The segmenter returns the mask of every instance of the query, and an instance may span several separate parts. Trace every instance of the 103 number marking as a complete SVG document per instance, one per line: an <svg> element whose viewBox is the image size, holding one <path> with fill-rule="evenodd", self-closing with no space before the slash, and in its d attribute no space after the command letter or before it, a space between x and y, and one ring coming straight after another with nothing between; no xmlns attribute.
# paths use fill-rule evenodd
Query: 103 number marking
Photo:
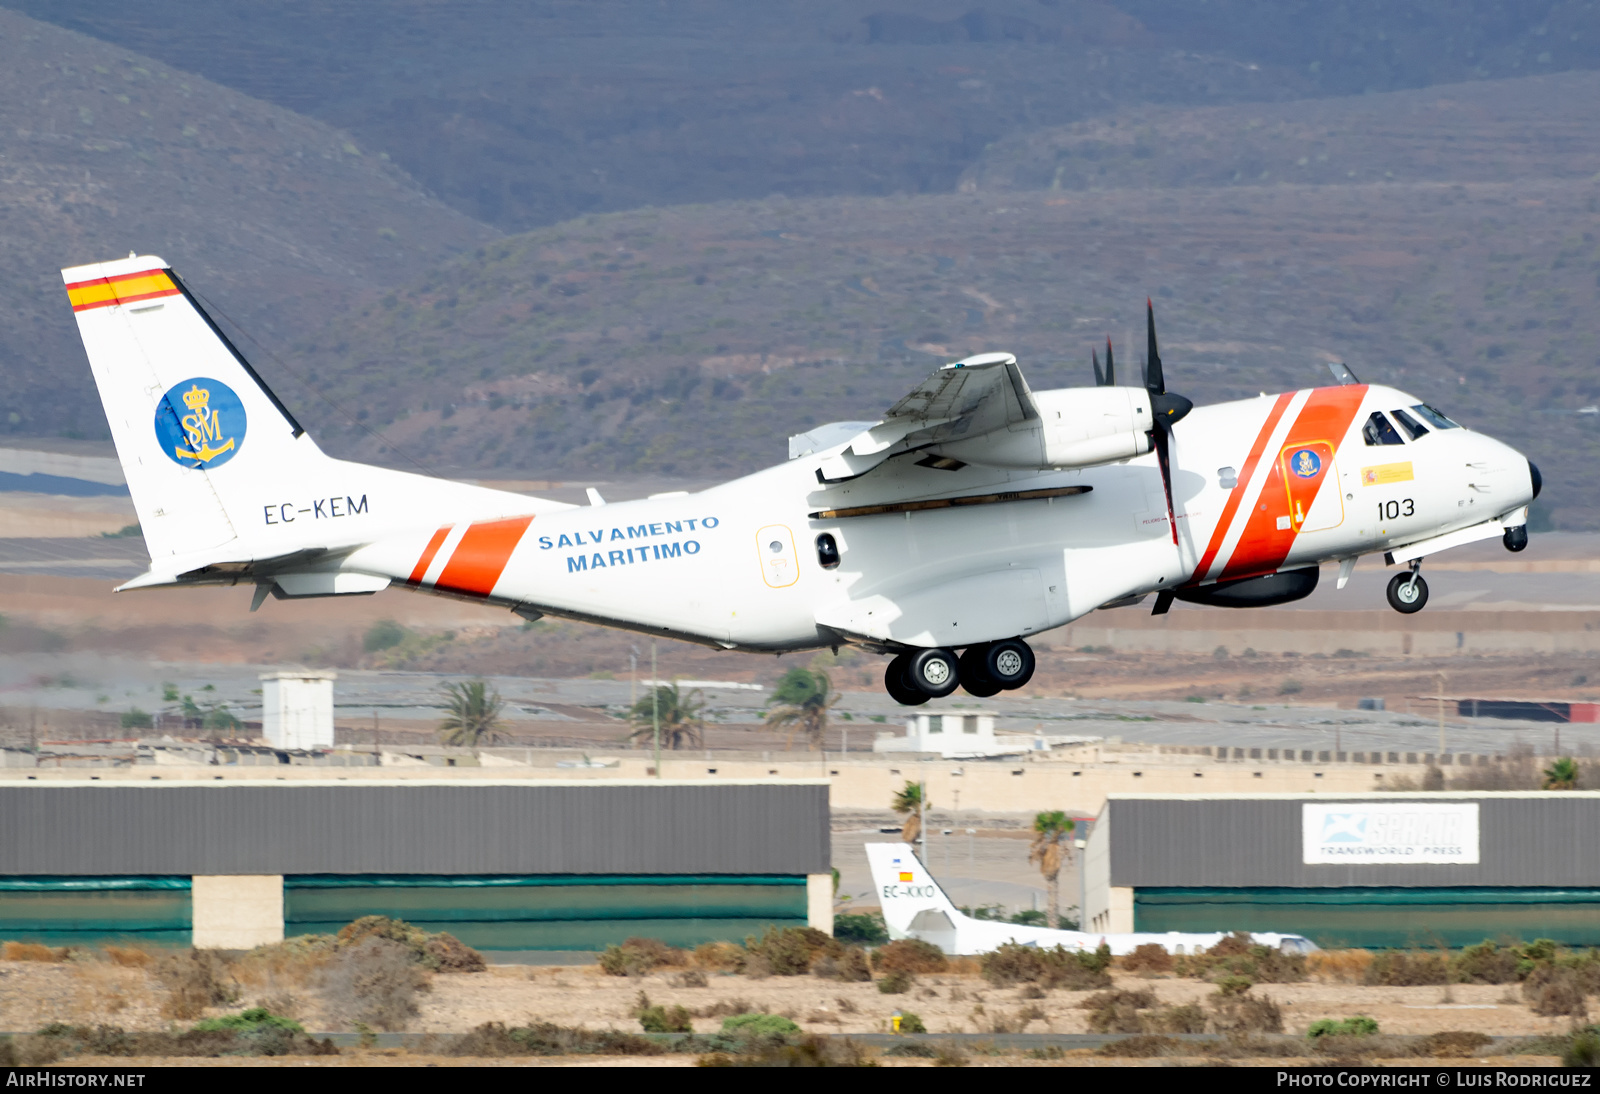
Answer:
<svg viewBox="0 0 1600 1094"><path fill-rule="evenodd" d="M1415 515L1415 508L1413 499L1408 498L1378 503L1378 514L1380 520L1386 519L1391 520Z"/></svg>

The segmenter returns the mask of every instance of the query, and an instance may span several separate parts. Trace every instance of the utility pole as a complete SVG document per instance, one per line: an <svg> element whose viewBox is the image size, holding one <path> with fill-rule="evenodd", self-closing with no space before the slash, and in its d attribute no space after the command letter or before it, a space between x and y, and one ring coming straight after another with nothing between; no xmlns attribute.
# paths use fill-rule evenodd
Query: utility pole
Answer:
<svg viewBox="0 0 1600 1094"><path fill-rule="evenodd" d="M659 711L659 689L657 675L656 639L652 638L651 666L652 716L655 767L655 774L658 779L662 777L661 745Z"/></svg>
<svg viewBox="0 0 1600 1094"><path fill-rule="evenodd" d="M923 765L919 764L919 830L918 834L925 852L928 845L926 820L927 792L926 788L925 769ZM923 859L925 866L927 860L925 856L919 856Z"/></svg>

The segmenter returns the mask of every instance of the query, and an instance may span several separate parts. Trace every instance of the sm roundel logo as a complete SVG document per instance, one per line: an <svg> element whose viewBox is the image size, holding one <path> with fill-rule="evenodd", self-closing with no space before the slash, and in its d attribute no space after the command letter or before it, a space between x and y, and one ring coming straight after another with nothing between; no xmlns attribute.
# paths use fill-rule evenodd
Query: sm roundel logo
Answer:
<svg viewBox="0 0 1600 1094"><path fill-rule="evenodd" d="M1286 462L1291 474L1304 479L1314 478L1321 472L1323 465L1322 459L1318 452L1310 448L1301 448L1289 454Z"/></svg>
<svg viewBox="0 0 1600 1094"><path fill-rule="evenodd" d="M195 377L183 381L170 388L158 402L154 423L157 439L165 455L181 466L202 469L216 468L232 459L242 447L247 427L246 413L240 399L230 387L214 379Z"/></svg>

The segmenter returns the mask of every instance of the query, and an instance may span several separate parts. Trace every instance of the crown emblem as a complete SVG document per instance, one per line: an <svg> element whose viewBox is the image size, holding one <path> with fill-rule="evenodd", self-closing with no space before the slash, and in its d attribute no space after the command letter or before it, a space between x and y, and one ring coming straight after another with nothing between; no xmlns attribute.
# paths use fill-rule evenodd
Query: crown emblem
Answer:
<svg viewBox="0 0 1600 1094"><path fill-rule="evenodd" d="M196 383L189 391L182 394L182 401L193 411L199 412L207 409L210 398L210 391L206 389L200 389Z"/></svg>

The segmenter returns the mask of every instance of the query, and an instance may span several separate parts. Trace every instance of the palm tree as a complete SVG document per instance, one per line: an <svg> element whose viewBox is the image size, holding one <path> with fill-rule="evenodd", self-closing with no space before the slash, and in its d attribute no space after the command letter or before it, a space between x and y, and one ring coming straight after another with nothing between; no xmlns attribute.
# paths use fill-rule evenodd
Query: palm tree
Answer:
<svg viewBox="0 0 1600 1094"><path fill-rule="evenodd" d="M1071 846L1070 838L1076 824L1061 810L1037 813L1033 827L1035 835L1030 847L1029 862L1038 864L1047 883L1047 926L1056 930L1059 923L1059 874L1064 861L1070 857Z"/></svg>
<svg viewBox="0 0 1600 1094"><path fill-rule="evenodd" d="M627 738L639 744L649 743L653 739L655 723L659 721L662 743L674 751L689 745L698 747L702 745L704 722L703 715L704 703L698 690L682 696L677 682L667 685L658 685L637 700L629 712L629 722L636 727Z"/></svg>
<svg viewBox="0 0 1600 1094"><path fill-rule="evenodd" d="M921 830L921 814L932 802L924 800L923 789L920 783L907 781L901 790L895 794L891 806L894 812L903 816L902 833L903 841L914 846Z"/></svg>
<svg viewBox="0 0 1600 1094"><path fill-rule="evenodd" d="M767 716L767 725L774 728L792 727L785 749L791 748L795 732L803 730L813 751L822 747L828 720L828 711L841 697L832 693L830 678L824 671L797 667L788 671L779 683L773 694L774 707Z"/></svg>
<svg viewBox="0 0 1600 1094"><path fill-rule="evenodd" d="M1570 757L1563 757L1553 761L1550 767L1544 770L1543 790L1572 790L1577 788L1579 773L1578 764Z"/></svg>
<svg viewBox="0 0 1600 1094"><path fill-rule="evenodd" d="M501 738L502 723L499 717L505 703L499 693L491 688L481 678L463 683L446 683L441 689L445 696L447 714L440 722L438 730L441 743L475 749L486 743L491 743Z"/></svg>

